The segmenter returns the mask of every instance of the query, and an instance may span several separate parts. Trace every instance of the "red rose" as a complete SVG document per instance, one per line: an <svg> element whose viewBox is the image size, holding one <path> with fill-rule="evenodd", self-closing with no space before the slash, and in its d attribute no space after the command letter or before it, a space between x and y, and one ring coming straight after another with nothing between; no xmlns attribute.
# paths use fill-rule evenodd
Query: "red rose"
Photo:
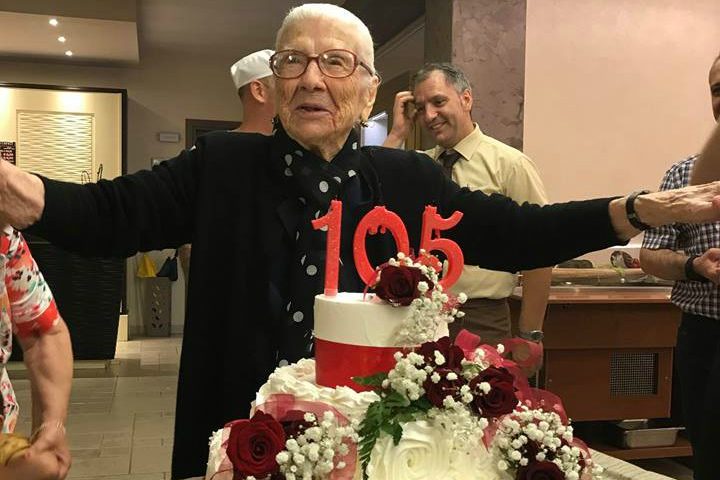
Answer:
<svg viewBox="0 0 720 480"><path fill-rule="evenodd" d="M518 468L517 480L564 480L565 476L558 466L554 463L549 461L533 461L530 458L530 462L527 466Z"/></svg>
<svg viewBox="0 0 720 480"><path fill-rule="evenodd" d="M441 367L457 370L459 373L462 369L462 361L464 358L464 352L459 346L452 344L450 337L443 337L435 341L425 342L418 348L417 353L423 356L426 364L432 366L436 365L435 360L435 350L444 356L445 362Z"/></svg>
<svg viewBox="0 0 720 480"><path fill-rule="evenodd" d="M378 297L387 301L394 305L408 306L414 298L419 298L421 295L417 288L418 283L422 281L426 282L431 289L433 285L427 278L418 268L405 266L398 266L386 265L380 272L380 278L378 282L375 286L375 290Z"/></svg>
<svg viewBox="0 0 720 480"><path fill-rule="evenodd" d="M280 422L287 438L295 438L314 425L312 423L305 420L305 412L297 410L289 410L285 415Z"/></svg>
<svg viewBox="0 0 720 480"><path fill-rule="evenodd" d="M448 368L436 368L433 373L437 373L441 378L436 384L431 380L432 372L423 383L423 388L429 401L436 407L442 408L444 400L448 395L456 400L460 400L460 389L465 383L464 378L458 373ZM447 376L450 372L455 373L456 380L448 380Z"/></svg>
<svg viewBox="0 0 720 480"><path fill-rule="evenodd" d="M481 372L474 378L470 381L469 386L474 397L471 406L477 413L485 417L498 417L512 412L516 408L518 401L513 383L514 379L512 375L504 368L499 368L491 366ZM487 382L491 388L488 393L483 393L479 386L483 382Z"/></svg>
<svg viewBox="0 0 720 480"><path fill-rule="evenodd" d="M258 411L251 419L234 423L231 428L226 451L228 457L233 465L235 472L243 476L256 476L260 477L268 475L276 471L278 467L275 456L284 449L286 439L282 426L271 415Z"/></svg>

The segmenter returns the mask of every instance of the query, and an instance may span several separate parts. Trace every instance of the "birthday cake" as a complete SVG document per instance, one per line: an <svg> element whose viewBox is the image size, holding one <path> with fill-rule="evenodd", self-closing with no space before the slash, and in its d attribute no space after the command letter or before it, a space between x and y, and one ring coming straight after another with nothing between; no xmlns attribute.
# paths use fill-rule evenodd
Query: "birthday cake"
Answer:
<svg viewBox="0 0 720 480"><path fill-rule="evenodd" d="M517 365L503 355L514 345L482 346L476 336L463 331L453 343L447 335L447 324L462 316L459 308L466 298L446 293L438 260L422 250L417 258L400 253L365 280L374 293L338 293L329 288L315 299L315 357L277 368L258 392L249 419L231 422L211 436L206 480L357 480L365 478L372 480L476 480L593 479L599 474L582 443L574 438L558 397L530 388Z"/></svg>

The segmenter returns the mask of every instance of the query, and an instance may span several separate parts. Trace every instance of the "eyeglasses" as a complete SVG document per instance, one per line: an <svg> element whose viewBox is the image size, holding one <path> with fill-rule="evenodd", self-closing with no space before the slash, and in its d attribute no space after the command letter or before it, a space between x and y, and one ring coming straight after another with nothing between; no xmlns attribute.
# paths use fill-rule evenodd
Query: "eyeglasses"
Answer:
<svg viewBox="0 0 720 480"><path fill-rule="evenodd" d="M332 78L344 78L353 74L359 65L366 69L372 75L378 75L367 64L359 60L356 54L350 51L342 49L331 49L316 55L309 55L296 50L286 50L278 51L270 57L270 66L274 74L280 79L293 79L298 78L304 74L311 60L316 60L319 70L325 75Z"/></svg>

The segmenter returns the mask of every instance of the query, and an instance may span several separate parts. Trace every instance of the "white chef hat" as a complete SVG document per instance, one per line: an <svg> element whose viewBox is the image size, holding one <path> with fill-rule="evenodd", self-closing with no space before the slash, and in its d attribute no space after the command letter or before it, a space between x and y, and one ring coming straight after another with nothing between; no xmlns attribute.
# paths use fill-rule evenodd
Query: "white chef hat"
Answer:
<svg viewBox="0 0 720 480"><path fill-rule="evenodd" d="M237 90L255 80L272 75L269 62L270 57L274 54L274 50L266 49L255 52L244 57L231 66L230 72Z"/></svg>

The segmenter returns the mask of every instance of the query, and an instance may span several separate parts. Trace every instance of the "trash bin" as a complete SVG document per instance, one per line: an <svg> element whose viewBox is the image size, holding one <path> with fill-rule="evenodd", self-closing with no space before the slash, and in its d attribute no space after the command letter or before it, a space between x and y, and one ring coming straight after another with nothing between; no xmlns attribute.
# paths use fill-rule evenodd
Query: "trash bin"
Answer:
<svg viewBox="0 0 720 480"><path fill-rule="evenodd" d="M169 279L165 277L151 277L142 279L144 286L143 318L146 335L154 337L170 336L171 332L171 283Z"/></svg>

